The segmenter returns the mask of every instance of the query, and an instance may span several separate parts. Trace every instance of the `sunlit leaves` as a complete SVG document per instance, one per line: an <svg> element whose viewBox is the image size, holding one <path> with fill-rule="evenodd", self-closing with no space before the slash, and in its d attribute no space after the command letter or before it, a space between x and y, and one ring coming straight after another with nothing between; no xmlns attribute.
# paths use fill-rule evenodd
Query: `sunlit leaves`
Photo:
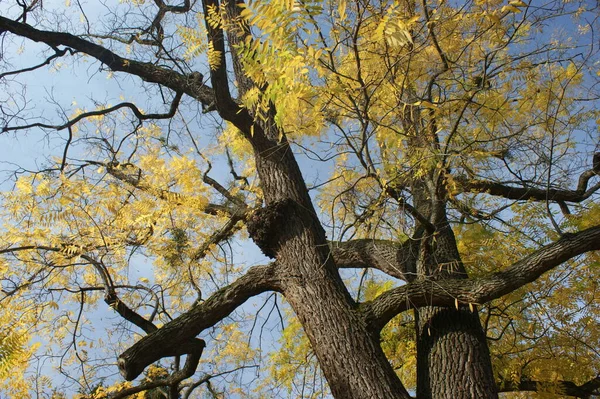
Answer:
<svg viewBox="0 0 600 399"><path fill-rule="evenodd" d="M194 29L186 26L179 26L177 31L182 40L185 44L186 47L185 54L186 59L192 59L206 53L208 49L208 43L205 25L203 19L204 18L203 14L197 14L198 27Z"/></svg>
<svg viewBox="0 0 600 399"><path fill-rule="evenodd" d="M13 300L4 298L1 303L0 314L0 395L8 395L8 397L19 397L26 398L30 397L30 382L26 374L32 356L39 347L39 343L33 343L30 333L31 325L35 323L37 310L31 301L23 300Z"/></svg>
<svg viewBox="0 0 600 399"><path fill-rule="evenodd" d="M208 47L207 52L208 62L211 69L214 70L218 69L221 64L221 57L222 55L220 51L214 49L213 41L209 41L211 42L208 42Z"/></svg>

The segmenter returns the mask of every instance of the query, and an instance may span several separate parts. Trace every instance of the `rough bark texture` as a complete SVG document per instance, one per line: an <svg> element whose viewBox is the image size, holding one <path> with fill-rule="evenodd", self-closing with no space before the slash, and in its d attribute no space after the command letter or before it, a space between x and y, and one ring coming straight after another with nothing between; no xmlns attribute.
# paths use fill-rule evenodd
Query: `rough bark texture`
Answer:
<svg viewBox="0 0 600 399"><path fill-rule="evenodd" d="M424 307L416 310L417 362L417 396L424 399L451 398L461 399L480 398L497 398L497 395L489 351L484 333L476 310L455 309L446 307ZM419 277L434 281L441 276L466 279L466 272L459 256L452 230L447 226L440 230L435 242L431 244L431 258L435 260L419 266L417 270Z"/></svg>
<svg viewBox="0 0 600 399"><path fill-rule="evenodd" d="M285 226L274 226L276 233L269 236L267 246L261 240L259 245L268 248L268 252L277 258L282 278L283 293L299 318L309 339L335 399L384 398L405 398L409 397L379 345L378 331L369 330L358 309L342 282L327 243L324 231L317 218L299 169L291 152L285 143L273 143L274 147L257 154L257 167L268 207L274 207L274 211L262 212L276 223L285 222ZM270 230L264 225L259 231ZM270 217L279 212L284 212L274 217Z"/></svg>
<svg viewBox="0 0 600 399"><path fill-rule="evenodd" d="M429 307L418 310L417 315L418 336L417 345L417 373L418 377L417 398L491 398L497 396L486 338L481 327L477 313L464 308L458 310L438 307Z"/></svg>

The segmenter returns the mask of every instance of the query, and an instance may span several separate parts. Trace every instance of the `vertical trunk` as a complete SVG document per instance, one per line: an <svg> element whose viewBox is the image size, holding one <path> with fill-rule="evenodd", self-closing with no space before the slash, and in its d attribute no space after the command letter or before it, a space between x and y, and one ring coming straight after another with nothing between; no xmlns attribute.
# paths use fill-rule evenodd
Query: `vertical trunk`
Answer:
<svg viewBox="0 0 600 399"><path fill-rule="evenodd" d="M267 206L265 210L251 218L248 228L252 237L266 253L276 257L280 268L279 273L283 283L283 293L298 317L309 339L335 399L410 398L379 345L379 333L370 331L342 282L329 250L324 231L319 222L293 155L285 142L274 142L270 148L255 148L258 172ZM269 226L259 225L269 219Z"/></svg>
<svg viewBox="0 0 600 399"><path fill-rule="evenodd" d="M434 307L426 307L415 310L417 349L417 398L422 399L498 399L488 346L476 309L471 312L468 304L462 304L458 309ZM414 238L420 242L416 270L417 279L426 279L432 281L449 278L456 279L467 278L467 273L460 258L455 237L446 215L446 193L443 183L434 183L440 181L433 170L430 175L422 180L414 179L412 189L416 209L431 222L430 227L418 224Z"/></svg>
<svg viewBox="0 0 600 399"><path fill-rule="evenodd" d="M493 377L488 348L479 320L477 313L471 313L469 309L462 308L458 310L445 308L430 307L421 309L416 313L417 331L417 373L418 377L417 388L417 398L422 399L445 399L498 398Z"/></svg>
<svg viewBox="0 0 600 399"><path fill-rule="evenodd" d="M468 306L463 304L457 309L433 307L420 308L416 312L417 360L417 398L422 399L447 399L498 398L488 346L476 309L471 312ZM454 235L444 218L444 225L432 241L427 262L417 266L418 275L422 278L434 279L441 278L466 278L466 272L459 256Z"/></svg>

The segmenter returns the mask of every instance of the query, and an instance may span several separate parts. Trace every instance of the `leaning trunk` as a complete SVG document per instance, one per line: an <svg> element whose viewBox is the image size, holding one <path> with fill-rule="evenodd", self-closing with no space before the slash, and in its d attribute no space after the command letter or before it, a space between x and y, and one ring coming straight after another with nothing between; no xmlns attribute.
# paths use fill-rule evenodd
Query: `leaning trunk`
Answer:
<svg viewBox="0 0 600 399"><path fill-rule="evenodd" d="M252 238L266 254L276 258L279 265L283 293L298 317L310 341L334 397L338 399L410 398L379 345L379 332L370 329L342 282L329 250L324 231L317 217L298 167L287 143L273 141L270 148L255 148L257 167L267 207L250 217L248 229Z"/></svg>

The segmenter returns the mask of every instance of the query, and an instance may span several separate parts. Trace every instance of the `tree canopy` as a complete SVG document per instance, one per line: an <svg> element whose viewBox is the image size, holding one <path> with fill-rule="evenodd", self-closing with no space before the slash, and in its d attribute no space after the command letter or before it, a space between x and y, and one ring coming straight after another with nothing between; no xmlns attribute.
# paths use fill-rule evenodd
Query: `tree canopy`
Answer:
<svg viewBox="0 0 600 399"><path fill-rule="evenodd" d="M34 138L44 157L6 162L0 213L0 396L58 398L334 398L338 399L407 398L589 397L600 394L600 143L600 59L598 55L599 3L594 1L534 0L409 1L243 0L107 0L102 2L19 0L0 4L0 123L3 142L26 142Z"/></svg>

